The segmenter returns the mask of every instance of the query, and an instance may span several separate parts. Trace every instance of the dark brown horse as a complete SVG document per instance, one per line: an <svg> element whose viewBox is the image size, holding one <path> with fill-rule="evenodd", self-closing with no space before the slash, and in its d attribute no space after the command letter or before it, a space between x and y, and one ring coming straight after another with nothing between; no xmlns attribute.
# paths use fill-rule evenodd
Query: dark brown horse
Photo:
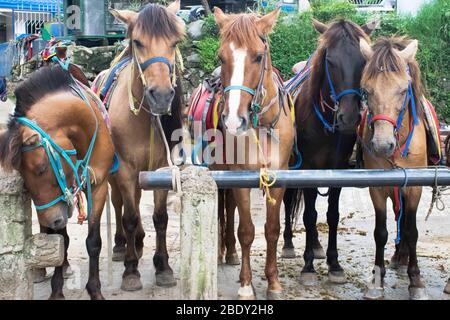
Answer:
<svg viewBox="0 0 450 320"><path fill-rule="evenodd" d="M90 212L89 229L86 245L89 256L89 277L86 288L92 299L103 299L99 275L99 257L101 249L100 220L107 194L109 170L113 161L114 149L108 129L96 104L95 95L79 87L68 73L59 67L45 67L35 72L32 76L17 87L15 94L17 101L14 113L10 118L7 131L0 133L0 163L3 168L10 170L15 169L19 171L37 209L39 223L50 233L57 233L64 236L66 249L65 258L67 262L67 248L69 240L66 229L67 220L73 209L72 194L78 185L76 181L77 175L68 163L89 158L81 167L76 167L81 171L89 171L84 185L86 194L92 194L92 208ZM56 268L51 282L52 288L51 299L63 299L63 266ZM59 158L61 167L64 174L56 173L53 164L56 160L56 153ZM64 151L67 158L63 158L63 154L58 148ZM92 192L87 190L91 184ZM64 191L61 185L67 186Z"/></svg>
<svg viewBox="0 0 450 320"><path fill-rule="evenodd" d="M117 229L115 239L114 260L124 260L125 267L121 289L129 291L138 290L142 288L138 266L143 250L145 233L142 224L139 205L141 196L138 180L139 172L168 166L168 162L164 139L170 140L170 147L175 146L171 138L174 131L182 128L182 96L180 82L174 83L176 45L184 38L184 26L176 14L180 7L180 2L176 1L166 8L155 4L148 4L138 13L126 10L112 11L114 16L128 25L128 32L130 40L130 53L131 61L119 75L117 85L111 96L109 109L112 126L112 136L120 162L120 170L110 180L112 191L112 201L115 209ZM168 261L168 254L166 244L166 233L168 220L167 209L167 191L155 191L153 220L156 231L156 250L153 260L156 271L156 285L165 287L177 285ZM156 121L160 117L165 133L161 134Z"/></svg>
<svg viewBox="0 0 450 320"><path fill-rule="evenodd" d="M415 58L418 47L418 41L401 38L380 38L372 48L366 41L361 40L361 50L367 61L362 80L362 85L367 94L368 115L364 127L364 134L362 139L364 162L366 168L374 169L399 167L403 168L414 167L426 167L428 163L425 121L420 103L424 92L420 76L420 70ZM375 263L372 280L369 284L365 294L365 298L374 299L383 298L385 270L384 253L385 247L388 237L386 226L387 213L386 204L388 198L392 199L398 220L397 249L399 258L404 257L408 263L407 272L410 280L409 291L411 299L426 299L425 285L422 281L418 264L416 248L418 237L416 222L417 209L422 193L422 187L384 187L382 188L369 188L376 215L376 225L374 233L376 248Z"/></svg>
<svg viewBox="0 0 450 320"><path fill-rule="evenodd" d="M360 122L361 103L360 82L365 61L360 51L359 40L364 39L369 40L368 36L373 29L373 22L361 27L350 21L341 20L325 25L313 19L314 28L321 33L318 49L310 59L310 74L303 84L295 102L297 133L297 145L303 159L302 169L344 169L349 167L349 160L352 154L356 140L357 128ZM284 197L286 212L283 257L295 257L292 239L292 230L291 223L298 210L303 194L305 203L303 218L306 230L306 247L304 253L305 264L301 273L301 282L305 285L313 285L317 283L317 276L314 266L314 258L326 258L318 239L318 234L316 226L318 214L315 207L318 191L317 187L309 189L288 189ZM337 230L339 219L339 200L341 188L331 188L328 192L328 203L327 220L329 228L328 246L326 256L329 269L329 280L336 283L345 283L345 274L338 261L337 240Z"/></svg>

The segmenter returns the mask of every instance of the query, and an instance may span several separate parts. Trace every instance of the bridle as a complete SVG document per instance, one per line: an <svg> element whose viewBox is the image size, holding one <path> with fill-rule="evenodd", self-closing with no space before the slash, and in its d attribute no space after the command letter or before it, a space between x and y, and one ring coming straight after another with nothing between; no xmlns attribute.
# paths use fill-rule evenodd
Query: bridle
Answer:
<svg viewBox="0 0 450 320"><path fill-rule="evenodd" d="M261 62L262 66L259 78L259 80L256 90L243 85L233 86L228 86L223 89L222 102L224 101L225 97L225 93L232 91L242 91L247 93L253 96L250 106L250 116L253 128L257 128L260 124L260 120L261 116L267 112L278 101L282 102L282 97L284 97L284 93L282 88L278 87L277 95L265 106L263 106L263 102L265 98L267 93L264 87L264 81L266 73L269 68L268 61L268 54L269 48L267 38L261 37L265 47L263 57ZM275 118L269 126L269 130L272 132L274 128L280 117L281 112L282 108L282 104L281 102L279 112ZM280 90L282 91L280 95Z"/></svg>
<svg viewBox="0 0 450 320"><path fill-rule="evenodd" d="M330 132L334 133L337 127L336 121L337 119L337 114L340 102L342 98L348 95L356 95L360 100L362 97L362 93L360 88L356 88L346 89L337 94L337 92L333 83L329 67L328 58L328 52L326 49L325 54L325 71L328 83L330 90L330 97L334 104L334 108L332 108L333 114L334 123L330 124L324 117L319 107L318 103L314 100L314 110L317 116L324 126L326 130L330 131Z"/></svg>
<svg viewBox="0 0 450 320"><path fill-rule="evenodd" d="M414 129L417 124L418 126L418 119L415 101L411 80L408 83L408 87L402 107L402 108L398 117L396 120L389 116L384 114L372 115L369 108L368 118L368 122L369 128L373 128L373 124L377 121L386 121L392 124L394 128L394 132L398 145L399 139L399 132L405 115L409 104L408 105L409 100L411 102L412 124L406 141L402 148L401 156L404 157L407 155L408 149L412 139L414 133ZM410 70L408 65L407 68L407 73L410 77Z"/></svg>

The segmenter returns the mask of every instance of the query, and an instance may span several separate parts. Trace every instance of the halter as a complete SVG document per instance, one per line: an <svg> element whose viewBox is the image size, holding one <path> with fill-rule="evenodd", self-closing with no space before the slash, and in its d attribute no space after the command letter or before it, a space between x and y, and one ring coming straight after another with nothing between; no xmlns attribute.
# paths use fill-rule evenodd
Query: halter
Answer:
<svg viewBox="0 0 450 320"><path fill-rule="evenodd" d="M330 89L330 96L335 106L333 110L334 119L336 119L337 112L339 107L340 101L343 97L352 94L358 96L360 100L362 97L361 88L356 88L346 89L342 91L338 94L336 90L332 80L331 75L329 68L328 57L328 51L326 51L325 56L325 71ZM336 123L330 124L324 117L318 106L317 102L314 102L314 110L316 114L319 119L323 124L326 130L330 131L330 132L334 133L336 128Z"/></svg>
<svg viewBox="0 0 450 320"><path fill-rule="evenodd" d="M399 141L399 131L401 127L403 120L407 110L409 100L411 103L412 123L411 128L406 141L402 148L401 156L404 157L406 156L408 152L409 146L413 137L414 131L415 126L419 124L417 113L414 94L412 86L411 79L408 83L408 89L399 115L396 121L388 115L379 114L374 116L369 111L368 118L368 123L370 128L375 121L386 121L392 124L394 128L394 132L396 136L397 144ZM410 70L408 65L407 68L407 73L410 77Z"/></svg>
<svg viewBox="0 0 450 320"><path fill-rule="evenodd" d="M99 125L95 116L96 127L85 156L82 160L72 161L71 157L76 157L78 151L74 150L65 150L58 146L46 132L33 121L24 117L20 117L16 120L21 124L26 126L33 130L38 132L40 136L40 140L36 145L22 147L22 152L30 152L42 147L45 151L48 157L58 184L62 193L59 197L48 203L43 205L34 205L37 211L45 210L55 205L60 202L66 202L70 207L74 207L77 194L86 187L87 191L88 209L88 220L92 210L92 198L90 172L92 170L89 165L96 139ZM63 169L62 158L67 162L72 170L75 177L75 183L73 187L69 187L66 182L66 176ZM76 92L93 111L89 101L82 91L77 88L72 87Z"/></svg>
<svg viewBox="0 0 450 320"><path fill-rule="evenodd" d="M266 96L266 91L264 87L264 82L265 74L268 69L268 46L267 39L263 37L260 37L265 46L263 58L262 63L263 67L261 69L259 81L256 90L243 85L238 85L228 86L224 88L223 92L222 99L224 99L226 93L232 91L241 91L245 92L249 94L253 97L250 108L250 115L252 122L253 128L257 128L259 123L260 117L270 109L277 101L280 97L280 92L277 92L277 96L273 98L267 106L262 107L262 103ZM268 129L272 131L279 118L279 113ZM281 112L281 105L280 110Z"/></svg>

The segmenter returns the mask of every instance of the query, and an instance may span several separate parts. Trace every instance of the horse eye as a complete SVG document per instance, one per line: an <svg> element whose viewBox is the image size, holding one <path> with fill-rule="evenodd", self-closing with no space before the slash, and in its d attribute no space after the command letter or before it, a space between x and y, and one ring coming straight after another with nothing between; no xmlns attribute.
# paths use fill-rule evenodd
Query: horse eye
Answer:
<svg viewBox="0 0 450 320"><path fill-rule="evenodd" d="M255 59L255 63L261 63L263 59L263 55L261 54L259 54Z"/></svg>
<svg viewBox="0 0 450 320"><path fill-rule="evenodd" d="M133 43L137 46L135 47L142 48L143 47L142 43L138 40L133 40Z"/></svg>
<svg viewBox="0 0 450 320"><path fill-rule="evenodd" d="M407 89L403 90L400 92L401 97L402 96L406 95L407 91Z"/></svg>

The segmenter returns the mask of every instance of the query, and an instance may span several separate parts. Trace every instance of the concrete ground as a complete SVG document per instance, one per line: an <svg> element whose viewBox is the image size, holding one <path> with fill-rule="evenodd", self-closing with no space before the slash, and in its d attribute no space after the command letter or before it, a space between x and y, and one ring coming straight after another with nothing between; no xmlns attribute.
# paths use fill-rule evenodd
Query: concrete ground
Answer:
<svg viewBox="0 0 450 320"><path fill-rule="evenodd" d="M280 279L285 289L284 299L362 299L365 284L370 277L373 264L375 247L373 237L374 213L367 189L343 189L340 203L341 213L338 242L341 263L346 272L348 283L341 285L332 285L327 280L327 267L324 260L316 261L316 269L319 274L320 283L314 287L305 287L299 284L299 274L304 263L302 256L304 247L305 233L302 225L297 226L294 241L297 252L296 259L278 259ZM419 240L418 246L419 265L430 299L450 300L450 295L443 294L443 289L450 274L450 206L441 212L436 210L426 223L425 218L431 198L431 188L425 188L419 208L418 217ZM141 291L131 293L120 291L121 277L124 268L122 262L112 262L112 279L108 275L108 266L106 232L106 214L102 219L102 232L103 246L100 263L103 294L108 299L179 299L179 286L170 289L156 287L152 259L155 247L155 232L152 220L153 204L151 192L144 192L141 207L143 222L146 233L144 255L139 266L144 287ZM69 259L74 274L65 282L64 291L67 299L89 299L88 295L84 289L87 280L88 268L88 257L85 247L85 239L87 235L87 225L80 226L76 224L76 217L72 217L68 229L71 240L69 251ZM251 254L254 284L258 299L265 299L266 282L264 276L265 251L264 228L265 207L261 191L255 189L252 194L252 213L256 229L256 235ZM169 224L167 234L170 263L178 280L179 273L180 237L180 202L175 196L171 194L169 208ZM220 299L236 299L240 266L220 265L219 270L218 285ZM385 287L385 299L408 299L408 277L388 268ZM326 199L319 197L318 202L319 222L318 226L320 239L325 248L327 243L326 206ZM394 251L395 224L392 210L388 216L389 240L386 249L385 259L388 262ZM34 299L47 299L50 294L50 281L48 280L35 285ZM0 103L0 126L5 123L13 103ZM33 230L36 234L39 230L35 211L33 217ZM443 198L445 204L450 205L450 194ZM283 242L279 241L279 254ZM48 269L49 275L53 271ZM115 229L113 216L113 229Z"/></svg>

